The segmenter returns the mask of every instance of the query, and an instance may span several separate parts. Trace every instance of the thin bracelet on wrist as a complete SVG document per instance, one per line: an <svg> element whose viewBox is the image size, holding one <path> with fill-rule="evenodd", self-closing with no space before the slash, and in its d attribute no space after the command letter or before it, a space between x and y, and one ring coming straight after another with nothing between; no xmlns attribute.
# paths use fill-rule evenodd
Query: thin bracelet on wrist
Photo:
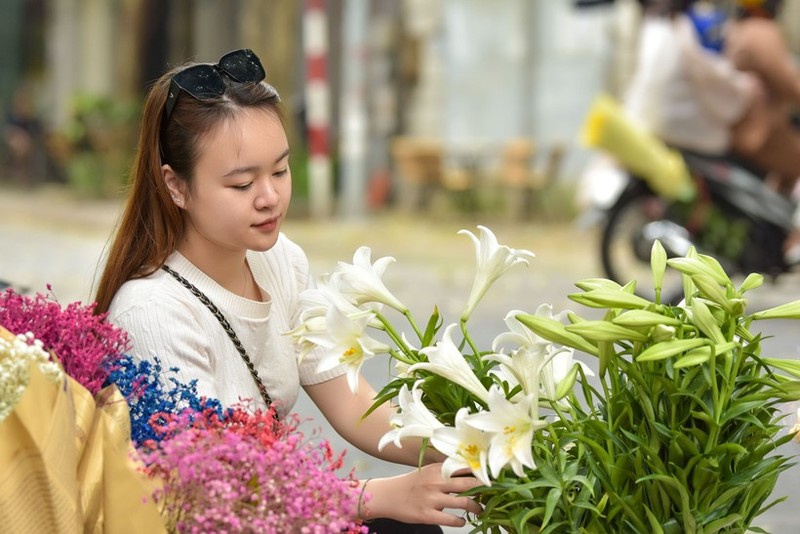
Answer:
<svg viewBox="0 0 800 534"><path fill-rule="evenodd" d="M357 518L363 520L367 520L368 512L362 515L362 507L364 499L364 496L367 485L373 478L368 478L364 483L361 488L358 499L357 508Z"/></svg>

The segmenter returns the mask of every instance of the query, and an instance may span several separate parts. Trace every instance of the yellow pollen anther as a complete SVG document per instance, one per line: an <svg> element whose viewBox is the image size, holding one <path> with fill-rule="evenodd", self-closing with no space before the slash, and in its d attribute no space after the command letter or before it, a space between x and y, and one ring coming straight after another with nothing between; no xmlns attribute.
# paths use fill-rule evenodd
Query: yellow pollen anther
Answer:
<svg viewBox="0 0 800 534"><path fill-rule="evenodd" d="M359 357L361 353L355 347L351 347L342 352L342 356L340 358L340 362L345 363L352 361L356 361L358 357Z"/></svg>

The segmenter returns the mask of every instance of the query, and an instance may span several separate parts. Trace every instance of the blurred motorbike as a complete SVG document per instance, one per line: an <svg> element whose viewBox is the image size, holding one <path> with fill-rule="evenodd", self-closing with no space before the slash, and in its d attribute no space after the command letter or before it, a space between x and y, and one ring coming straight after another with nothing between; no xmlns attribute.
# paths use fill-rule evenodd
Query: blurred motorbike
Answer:
<svg viewBox="0 0 800 534"><path fill-rule="evenodd" d="M605 202L600 208L602 213L599 251L605 276L621 284L637 280L637 294L653 299L650 253L654 240L660 241L670 257L683 257L691 247L718 260L731 276L758 272L773 280L792 268L784 262L783 244L792 227L796 206L794 202L770 188L760 176L734 160L722 157L713 157L671 149L628 121L620 108L610 99L603 97L595 103L584 126L583 139L588 146L601 150L613 158L615 165L603 169ZM679 273L668 269L661 295L662 302L675 302L683 296L682 281Z"/></svg>

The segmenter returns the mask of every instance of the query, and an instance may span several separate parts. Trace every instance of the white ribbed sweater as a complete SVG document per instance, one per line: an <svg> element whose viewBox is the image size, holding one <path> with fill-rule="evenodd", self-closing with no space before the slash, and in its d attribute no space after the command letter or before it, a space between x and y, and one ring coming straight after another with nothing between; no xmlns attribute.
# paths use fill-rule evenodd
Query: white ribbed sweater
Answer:
<svg viewBox="0 0 800 534"><path fill-rule="evenodd" d="M164 370L177 367L177 378L185 383L196 378L199 394L219 399L225 407L242 400L253 399L258 407L264 407L258 389L243 360L219 322L200 300L165 271L160 269L147 277L126 282L116 294L110 306L109 320L129 333L133 346L130 354L135 358L153 361L158 357ZM220 310L240 339L281 415L288 413L296 401L300 386L322 382L345 373L342 367L318 374L315 370L319 355L311 352L298 367L295 348L286 333L297 324L299 311L299 293L313 284L306 256L300 247L281 234L275 246L267 252L248 252L248 263L264 296L264 303L245 299L223 288L176 251L165 262L206 295Z"/></svg>

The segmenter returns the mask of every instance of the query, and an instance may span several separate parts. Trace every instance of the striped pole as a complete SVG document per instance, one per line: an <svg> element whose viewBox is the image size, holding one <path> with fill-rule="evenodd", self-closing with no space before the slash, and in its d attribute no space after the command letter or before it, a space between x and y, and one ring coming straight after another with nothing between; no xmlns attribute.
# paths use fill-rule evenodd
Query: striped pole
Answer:
<svg viewBox="0 0 800 534"><path fill-rule="evenodd" d="M305 0L303 18L303 37L306 73L305 95L306 105L306 125L309 154L308 170L309 182L309 206L311 218L324 218L331 214L332 181L330 157L330 93L327 68L328 42L328 22L326 12L326 0Z"/></svg>

